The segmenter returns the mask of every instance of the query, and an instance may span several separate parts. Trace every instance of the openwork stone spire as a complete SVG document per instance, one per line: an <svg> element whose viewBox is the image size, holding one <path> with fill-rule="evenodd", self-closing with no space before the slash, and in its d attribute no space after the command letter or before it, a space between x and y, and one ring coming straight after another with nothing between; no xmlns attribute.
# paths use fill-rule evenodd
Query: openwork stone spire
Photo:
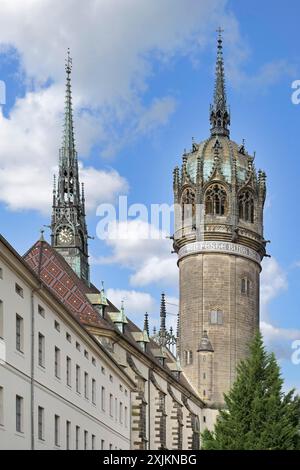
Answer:
<svg viewBox="0 0 300 470"><path fill-rule="evenodd" d="M160 316L160 331L166 331L166 310L165 295L163 292L161 295Z"/></svg>
<svg viewBox="0 0 300 470"><path fill-rule="evenodd" d="M229 137L230 116L227 105L224 67L222 39L222 29L220 28L216 31L218 32L217 51L216 72L215 83L214 96L213 103L210 108L210 113L211 135L223 135Z"/></svg>
<svg viewBox="0 0 300 470"><path fill-rule="evenodd" d="M68 49L65 65L66 75L66 84L65 107L62 146L59 152L59 172L56 185L56 180L54 181L53 192L53 200L51 228L51 234L52 246L61 253L77 275L89 284L88 241L88 236L85 215L85 199L83 185L81 195L80 192L79 174L77 154L75 146L72 103L71 80L72 60Z"/></svg>
<svg viewBox="0 0 300 470"><path fill-rule="evenodd" d="M159 337L159 341L160 345L165 347L167 342L166 320L166 308L165 295L163 292L161 295L160 314L160 324Z"/></svg>
<svg viewBox="0 0 300 470"><path fill-rule="evenodd" d="M69 156L70 158L74 158L76 153L75 146L74 131L73 120L72 99L71 82L72 60L70 56L70 51L68 48L67 55L65 64L66 76L66 84L65 107L64 127L63 134L63 142L62 149L64 150L65 156Z"/></svg>

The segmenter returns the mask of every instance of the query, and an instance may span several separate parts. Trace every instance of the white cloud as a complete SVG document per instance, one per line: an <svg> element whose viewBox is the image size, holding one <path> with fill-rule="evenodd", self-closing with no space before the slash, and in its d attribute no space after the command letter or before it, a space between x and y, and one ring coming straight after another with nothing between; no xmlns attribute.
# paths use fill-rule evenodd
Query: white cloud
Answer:
<svg viewBox="0 0 300 470"><path fill-rule="evenodd" d="M288 285L287 282L287 278L286 274L280 266L275 258L264 258L262 265L261 284L261 297L260 301L261 305L261 315L264 320L269 316L269 305L272 300L286 290Z"/></svg>
<svg viewBox="0 0 300 470"><path fill-rule="evenodd" d="M292 352L293 354L292 343L293 341L299 339L300 341L300 330L294 329L288 329L277 327L269 323L262 321L260 325L263 336L267 347L275 353L278 359L286 359L291 360Z"/></svg>
<svg viewBox="0 0 300 470"><path fill-rule="evenodd" d="M176 262L177 261L175 257L167 254L163 257L158 257L154 255L145 259L141 265L137 270L135 274L130 277L130 284L137 286L143 286L148 285L154 283L158 284L162 282L165 284L174 285L178 282L178 268Z"/></svg>
<svg viewBox="0 0 300 470"><path fill-rule="evenodd" d="M166 234L155 227L142 220L130 220L127 222L119 222L112 225L109 231L110 237L104 241L111 248L112 254L108 257L104 257L94 258L93 262L99 264L117 264L129 268L133 273L130 278L130 285L138 287L154 284L162 284L168 286L177 284L178 278L177 257L171 253L172 247L172 242L166 238Z"/></svg>
<svg viewBox="0 0 300 470"><path fill-rule="evenodd" d="M75 113L75 130L80 158L87 157L94 146L102 150L102 155L110 156L136 137L153 131L156 127L166 124L175 107L175 100L171 95L155 97L147 105L143 104L143 94L147 89L147 81L153 72L152 67L153 59L163 62L171 59L176 54L184 54L205 42L204 32L210 30L224 10L225 0L210 0L198 2L191 0L165 0L161 2L150 2L146 0L88 0L84 2L71 0L44 0L40 2L33 0L2 0L0 20L0 49L7 54L17 56L20 61L19 77L27 86L24 97L17 99L8 119L0 116L0 199L11 209L36 209L44 212L49 209L52 174L56 165L60 138L63 105L64 71L63 65L67 47L71 48L74 66L73 81L73 93ZM83 175L94 188L90 207L101 201L104 193L109 202L118 191L124 192L127 183L114 171L101 172L89 167L82 170Z"/></svg>
<svg viewBox="0 0 300 470"><path fill-rule="evenodd" d="M52 182L53 174L57 172L58 149L61 144L61 137L58 131L61 112L61 104L56 87L51 87L34 93L30 92L24 98L18 99L9 119L5 118L0 109L0 198L10 210L34 209L48 214L51 207ZM99 171L91 167L86 167L81 163L81 178L86 183L87 203L87 209L93 209L102 201L112 201L119 192L125 193L127 189L127 181L112 169ZM84 137L82 141L86 151L88 146L92 144L94 131L85 118L79 117L77 124L81 129L80 136L84 129Z"/></svg>
<svg viewBox="0 0 300 470"><path fill-rule="evenodd" d="M300 339L300 329L284 328L274 325L271 318L270 305L272 301L288 288L287 275L281 267L275 258L265 258L262 265L263 269L261 279L261 321L260 326L267 348L275 353L278 359L291 359L292 352L292 342L296 339Z"/></svg>
<svg viewBox="0 0 300 470"><path fill-rule="evenodd" d="M147 312L151 315L155 310L155 300L149 293L133 290L129 290L115 289L111 288L106 291L107 296L112 303L118 308L120 308L123 299L124 301L125 314L133 321L137 321L140 327L143 323L144 314Z"/></svg>

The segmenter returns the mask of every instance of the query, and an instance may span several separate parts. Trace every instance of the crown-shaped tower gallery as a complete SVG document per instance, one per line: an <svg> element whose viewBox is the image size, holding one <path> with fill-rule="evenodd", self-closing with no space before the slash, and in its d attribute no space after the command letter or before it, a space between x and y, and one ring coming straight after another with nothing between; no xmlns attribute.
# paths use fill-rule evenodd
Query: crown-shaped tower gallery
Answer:
<svg viewBox="0 0 300 470"><path fill-rule="evenodd" d="M175 168L173 176L174 199L176 204L175 219L174 248L177 253L180 279L180 301L179 346L181 364L185 373L199 393L202 399L213 408L223 407L224 402L223 394L228 391L235 378L237 364L249 353L249 343L259 325L259 300L261 261L265 254L266 242L263 235L263 211L266 192L266 175L262 170L256 171L253 155L248 154L244 141L239 144L230 139L230 114L227 102L221 30L218 30L215 86L213 100L210 110L210 137L199 143L193 141L191 151L183 153L181 169Z"/></svg>

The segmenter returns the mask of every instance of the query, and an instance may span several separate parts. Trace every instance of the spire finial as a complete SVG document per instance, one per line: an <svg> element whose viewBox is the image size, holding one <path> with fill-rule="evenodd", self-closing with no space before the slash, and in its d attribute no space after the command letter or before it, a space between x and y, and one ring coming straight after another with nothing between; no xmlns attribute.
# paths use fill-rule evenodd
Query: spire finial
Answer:
<svg viewBox="0 0 300 470"><path fill-rule="evenodd" d="M65 158L76 159L75 142L74 136L73 119L72 101L71 82L72 60L70 54L70 50L68 47L67 52L67 56L65 60L66 82L65 107L64 129L63 136L63 151Z"/></svg>
<svg viewBox="0 0 300 470"><path fill-rule="evenodd" d="M210 111L211 135L223 135L229 137L229 133L230 117L229 112L227 106L227 102L225 80L224 66L223 53L223 43L222 34L223 30L220 26L217 30L218 35L217 44L217 58L216 62L215 83L214 96Z"/></svg>
<svg viewBox="0 0 300 470"><path fill-rule="evenodd" d="M44 229L41 229L40 232L41 236L40 234L40 238L39 241L44 242L45 241L44 236Z"/></svg>
<svg viewBox="0 0 300 470"><path fill-rule="evenodd" d="M148 336L150 336L149 331L149 327L148 314L146 311L144 318L144 328L143 328L145 332L146 332Z"/></svg>
<svg viewBox="0 0 300 470"><path fill-rule="evenodd" d="M163 292L161 295L160 318L160 331L166 331L166 310L165 295Z"/></svg>
<svg viewBox="0 0 300 470"><path fill-rule="evenodd" d="M70 48L68 48L67 51L67 56L65 62L65 68L67 75L70 75L72 70L72 59L70 55Z"/></svg>

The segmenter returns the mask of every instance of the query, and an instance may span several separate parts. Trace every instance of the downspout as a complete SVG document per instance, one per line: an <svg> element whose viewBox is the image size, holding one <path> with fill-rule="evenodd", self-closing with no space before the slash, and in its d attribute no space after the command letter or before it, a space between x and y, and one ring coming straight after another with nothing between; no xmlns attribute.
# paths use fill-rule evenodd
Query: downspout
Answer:
<svg viewBox="0 0 300 470"><path fill-rule="evenodd" d="M34 347L35 343L34 326L34 296L35 290L34 288L31 292L31 372L30 376L31 390L31 450L34 450L35 446L34 433Z"/></svg>
<svg viewBox="0 0 300 470"><path fill-rule="evenodd" d="M150 449L151 439L151 424L150 417L151 419L150 408L150 403L151 405L150 396L150 367L149 365L148 374L148 450L152 450Z"/></svg>
<svg viewBox="0 0 300 470"><path fill-rule="evenodd" d="M41 280L38 287L31 290L31 362L30 377L31 411L31 450L35 450L35 416L34 409L35 405L34 400L34 378L35 356L35 320L34 301L34 297L35 293L41 289ZM42 258L42 252L43 246L42 242L44 241L43 237L43 233L42 231L40 240L41 242L41 246L39 256L38 272L37 274L40 279L40 274Z"/></svg>

